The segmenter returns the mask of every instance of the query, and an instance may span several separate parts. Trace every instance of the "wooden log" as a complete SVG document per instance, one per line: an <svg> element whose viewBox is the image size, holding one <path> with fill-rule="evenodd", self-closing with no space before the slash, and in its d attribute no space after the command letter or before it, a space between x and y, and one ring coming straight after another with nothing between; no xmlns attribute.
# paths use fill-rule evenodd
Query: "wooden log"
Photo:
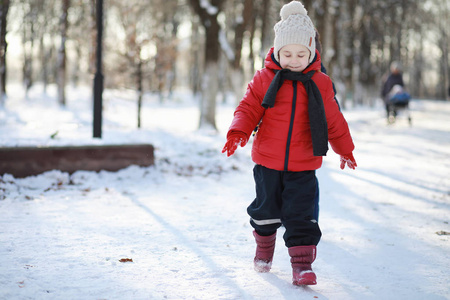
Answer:
<svg viewBox="0 0 450 300"><path fill-rule="evenodd" d="M131 145L114 145L54 147L22 147L0 148L0 175L7 173L19 178L39 174L51 170L60 170L64 172L72 173L79 170L96 171L104 170L109 171L116 171L131 165L146 166L154 165L154 147L149 144L133 144Z"/></svg>

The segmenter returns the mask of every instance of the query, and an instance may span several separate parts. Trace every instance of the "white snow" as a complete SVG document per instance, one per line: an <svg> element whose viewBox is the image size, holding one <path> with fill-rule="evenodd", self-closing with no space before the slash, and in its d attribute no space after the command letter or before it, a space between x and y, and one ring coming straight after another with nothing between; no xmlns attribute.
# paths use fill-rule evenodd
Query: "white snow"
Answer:
<svg viewBox="0 0 450 300"><path fill-rule="evenodd" d="M236 154L228 159L221 151L234 109L232 102L218 105L217 118L218 134L197 130L199 115L197 105L189 93L176 93L174 100L161 104L157 96L145 96L143 111L143 129L136 130L136 103L131 92L105 91L102 140L92 138L92 114L91 89L69 89L66 109L58 107L54 88L45 96L40 88L34 88L26 99L21 89L11 86L4 107L0 109L0 146L24 146L147 143L155 145L156 165L151 167L132 166L117 172L96 172L78 171L71 175L55 170L21 179L7 174L0 176L0 299L449 299L450 249L449 236L436 234L450 231L450 103L435 101L414 101L411 105L414 126L409 127L401 117L396 124L387 127L382 106L354 108L344 111L357 147L354 153L358 166L356 170L340 170L338 156L330 152L318 174L321 189L319 222L323 235L313 267L319 280L317 286L297 287L292 285L289 257L282 238L284 228L279 229L275 254L271 273L259 274L253 270L254 241L245 208L254 198L250 145L238 149ZM133 262L119 262L130 258Z"/></svg>

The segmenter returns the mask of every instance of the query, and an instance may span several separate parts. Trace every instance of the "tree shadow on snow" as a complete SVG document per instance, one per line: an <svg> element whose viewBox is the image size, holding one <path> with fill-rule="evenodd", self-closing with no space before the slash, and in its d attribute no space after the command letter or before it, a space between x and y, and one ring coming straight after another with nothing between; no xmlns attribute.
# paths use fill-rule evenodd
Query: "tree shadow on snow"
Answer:
<svg viewBox="0 0 450 300"><path fill-rule="evenodd" d="M321 190L320 199L320 223L323 235L322 240L318 246L318 258L315 263L317 276L324 279L329 278L328 283L344 294L350 295L350 299L377 298L388 298L403 297L411 299L425 299L430 296L428 290L433 291L434 283L438 280L439 268L434 272L422 273L424 269L433 269L432 263L440 263L431 257L425 258L424 253L433 249L418 236L413 234L409 226L410 218L421 220L417 212L411 212L405 207L397 205L387 205L377 200L385 194L395 194L400 192L391 187L365 179L359 178L356 171L348 170L330 170L324 166L318 173L319 182ZM371 185L376 185L376 191L385 190L376 194L371 194ZM348 180L335 181L336 176L346 176ZM412 195L416 200L423 201L430 200ZM405 196L404 191L400 193Z"/></svg>
<svg viewBox="0 0 450 300"><path fill-rule="evenodd" d="M174 235L180 243L189 248L201 258L203 263L208 266L212 274L217 275L222 283L222 286L227 286L229 290L233 291L243 299L247 299L250 298L246 291L245 291L237 284L227 276L220 271L222 267L215 263L214 260L199 247L194 244L191 239L185 236L182 232L140 201L139 201L137 196L132 195L128 195L130 199L135 205L139 207Z"/></svg>

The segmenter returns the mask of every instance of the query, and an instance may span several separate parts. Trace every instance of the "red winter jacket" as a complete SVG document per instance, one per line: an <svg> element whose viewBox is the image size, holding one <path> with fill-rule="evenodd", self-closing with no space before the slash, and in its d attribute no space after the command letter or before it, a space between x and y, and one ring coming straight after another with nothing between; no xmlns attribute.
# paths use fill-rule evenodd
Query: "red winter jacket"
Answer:
<svg viewBox="0 0 450 300"><path fill-rule="evenodd" d="M263 119L253 142L252 155L253 162L271 169L282 171L297 171L314 170L320 168L322 163L322 156L313 156L313 152L308 111L308 97L305 88L301 82L297 82L297 94L294 118L291 118L294 91L292 80L285 80L277 94L274 107L266 110L261 105L265 94L275 75L273 69L282 69L272 57L273 47L268 53L265 60L265 68L257 71L248 86L246 93L236 109L232 123L228 132L228 136L234 132L244 132L248 139L260 120ZM329 142L334 152L340 155L345 155L353 152L354 146L347 123L339 109L338 105L334 98L334 93L331 79L325 74L320 71L321 67L320 54L316 51L317 58L302 72L306 73L312 70L318 71L312 77L322 96L328 127ZM290 122L294 122L289 151L286 151Z"/></svg>

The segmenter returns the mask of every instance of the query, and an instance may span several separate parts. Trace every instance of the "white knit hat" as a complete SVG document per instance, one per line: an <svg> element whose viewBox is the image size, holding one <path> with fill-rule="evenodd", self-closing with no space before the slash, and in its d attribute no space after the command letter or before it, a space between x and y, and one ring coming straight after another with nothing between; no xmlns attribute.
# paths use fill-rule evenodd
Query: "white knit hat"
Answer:
<svg viewBox="0 0 450 300"><path fill-rule="evenodd" d="M311 63L315 56L315 28L310 18L308 17L307 12L302 3L295 1L291 1L291 2L283 6L280 12L281 19L274 27L275 34L274 45L274 54L275 58L279 63L279 51L283 46L291 44L299 44L303 45L311 51L309 61Z"/></svg>

